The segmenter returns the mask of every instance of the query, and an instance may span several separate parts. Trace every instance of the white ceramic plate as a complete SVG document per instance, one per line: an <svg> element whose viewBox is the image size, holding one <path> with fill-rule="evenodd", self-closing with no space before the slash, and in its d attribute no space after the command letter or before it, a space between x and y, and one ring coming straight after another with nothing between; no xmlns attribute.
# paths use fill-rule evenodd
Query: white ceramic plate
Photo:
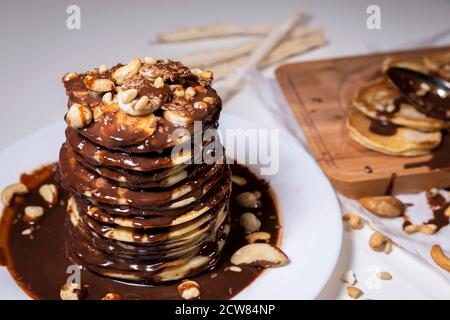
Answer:
<svg viewBox="0 0 450 320"><path fill-rule="evenodd" d="M280 168L278 174L264 177L269 181L277 196L283 219L283 231L282 248L291 260L290 265L268 270L252 284L237 296L238 299L314 299L325 285L333 270L340 252L342 236L342 226L338 203L331 185L313 160L300 145L287 134L280 132ZM59 149L64 140L65 123L61 122L45 128L17 142L0 152L0 188L17 181L20 173L31 170L44 163L57 161ZM0 299L27 299L27 297L15 283L5 268L0 268ZM221 120L221 129L263 129L259 125L223 113ZM258 165L250 166L253 171L258 171Z"/></svg>

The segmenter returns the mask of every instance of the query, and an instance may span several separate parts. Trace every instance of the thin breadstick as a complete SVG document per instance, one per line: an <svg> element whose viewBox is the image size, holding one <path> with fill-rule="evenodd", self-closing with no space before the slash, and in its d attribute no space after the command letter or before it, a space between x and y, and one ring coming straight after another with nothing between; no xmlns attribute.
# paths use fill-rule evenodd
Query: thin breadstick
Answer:
<svg viewBox="0 0 450 320"><path fill-rule="evenodd" d="M246 26L227 24L216 24L212 25L207 25L195 27L190 27L178 28L173 31L158 33L156 35L157 40L162 43L195 40L207 38L212 38L230 36L243 36L247 35L260 36L264 36L270 33L272 29L277 25L273 24L263 24L251 26ZM308 17L303 12L300 19L304 20Z"/></svg>
<svg viewBox="0 0 450 320"><path fill-rule="evenodd" d="M237 73L232 73L228 74L219 90L220 90L222 100L225 101L235 93L244 75L247 71L257 67L270 51L278 45L281 41L300 20L304 15L300 13L297 13L290 16L284 21L274 28L250 55L246 58L244 63L241 68L243 72Z"/></svg>
<svg viewBox="0 0 450 320"><path fill-rule="evenodd" d="M322 32L318 32L304 37L299 37L288 40L284 42L278 47L273 50L258 66L258 68L263 68L287 58L295 55L300 54L325 44L326 40ZM245 62L246 57L239 57L221 64L209 66L206 69L213 71L215 80L219 80L223 78L233 71L241 67Z"/></svg>
<svg viewBox="0 0 450 320"><path fill-rule="evenodd" d="M219 64L225 61L231 60L241 56L247 55L252 51L263 41L258 39L235 46L232 47L206 51L201 51L193 53L179 60L181 60L185 64L191 67L201 67ZM291 31L286 39L291 39L295 37L300 37L308 35L313 33L320 32L320 28L314 27L298 27Z"/></svg>

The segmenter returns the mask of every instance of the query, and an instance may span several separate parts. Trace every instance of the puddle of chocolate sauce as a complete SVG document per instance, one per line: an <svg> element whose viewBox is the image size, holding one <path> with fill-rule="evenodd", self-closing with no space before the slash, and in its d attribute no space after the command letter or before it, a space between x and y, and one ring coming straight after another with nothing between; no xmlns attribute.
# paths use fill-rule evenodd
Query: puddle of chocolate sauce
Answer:
<svg viewBox="0 0 450 320"><path fill-rule="evenodd" d="M24 197L15 197L13 205L5 209L0 225L0 264L5 265L19 286L33 299L60 299L60 289L70 275L66 271L71 263L65 255L65 234L64 223L66 216L67 193L61 187L55 176L57 165L53 164L41 168L30 174L22 174L21 181L32 191ZM243 177L248 181L245 186L233 185L230 207L232 223L230 232L221 259L214 270L206 271L190 279L199 283L201 290L201 299L230 299L252 283L264 270L252 267L242 267L242 272L224 271L230 264L230 257L238 249L247 244L242 230L238 225L239 216L244 212L254 212L262 222L261 230L271 234L270 244L279 245L280 239L280 220L274 195L268 184L251 173L246 167L235 164L231 166L233 174ZM124 299L163 299L181 299L176 290L180 281L158 285L147 285L122 282L97 275L83 268L81 272L81 284L87 290L86 300L99 300L108 293L117 293ZM239 194L246 191L261 191L261 208L252 210L241 208L233 200ZM49 207L40 196L38 192L39 186L46 183L55 183L60 193L60 204ZM24 208L31 205L43 206L46 214L35 224L23 221ZM22 232L30 227L34 229L31 235L22 235Z"/></svg>
<svg viewBox="0 0 450 320"><path fill-rule="evenodd" d="M447 133L443 133L443 139L441 145L436 149L431 152L430 158L424 161L413 162L405 164L404 167L405 169L412 168L423 167L427 167L431 170L445 169L450 170L450 137Z"/></svg>

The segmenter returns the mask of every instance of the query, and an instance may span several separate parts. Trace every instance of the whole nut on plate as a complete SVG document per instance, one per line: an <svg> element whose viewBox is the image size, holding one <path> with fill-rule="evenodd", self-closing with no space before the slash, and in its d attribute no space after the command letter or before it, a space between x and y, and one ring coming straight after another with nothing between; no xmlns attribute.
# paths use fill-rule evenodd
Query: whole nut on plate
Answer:
<svg viewBox="0 0 450 320"><path fill-rule="evenodd" d="M200 286L197 282L189 280L186 280L179 284L177 290L179 294L183 299L187 300L191 300L199 298L201 294Z"/></svg>
<svg viewBox="0 0 450 320"><path fill-rule="evenodd" d="M233 183L239 186L245 186L247 184L247 180L243 177L235 175L234 176L233 174L231 179Z"/></svg>
<svg viewBox="0 0 450 320"><path fill-rule="evenodd" d="M261 222L256 215L250 212L246 212L241 215L239 221L240 225L244 230L246 234L255 232L259 230L261 226Z"/></svg>
<svg viewBox="0 0 450 320"><path fill-rule="evenodd" d="M79 300L85 297L86 293L86 290L79 285L74 283L67 283L62 286L62 287L60 291L60 298L63 300Z"/></svg>
<svg viewBox="0 0 450 320"><path fill-rule="evenodd" d="M382 217L399 217L403 215L406 208L405 204L398 199L394 197L390 196L377 196L373 197L366 197L359 199L359 203L365 208L372 213Z"/></svg>
<svg viewBox="0 0 450 320"><path fill-rule="evenodd" d="M55 205L58 201L58 190L55 184L43 184L39 189L39 193L44 200L49 204L51 205Z"/></svg>
<svg viewBox="0 0 450 320"><path fill-rule="evenodd" d="M26 206L24 210L24 220L27 221L35 221L42 217L44 213L44 209L42 207L38 206Z"/></svg>
<svg viewBox="0 0 450 320"><path fill-rule="evenodd" d="M236 197L236 200L239 205L244 208L256 208L260 207L260 203L259 199L255 193L253 192L243 192Z"/></svg>
<svg viewBox="0 0 450 320"><path fill-rule="evenodd" d="M25 184L21 183L16 183L9 185L2 191L1 196L2 202L4 206L10 206L12 203L12 201L16 195L25 195L29 193L29 189L28 188Z"/></svg>
<svg viewBox="0 0 450 320"><path fill-rule="evenodd" d="M122 300L122 296L120 294L116 293L108 293L100 300Z"/></svg>
<svg viewBox="0 0 450 320"><path fill-rule="evenodd" d="M92 112L89 107L75 103L69 108L68 114L67 112L66 117L66 122L69 126L73 128L78 129L85 127L92 122Z"/></svg>
<svg viewBox="0 0 450 320"><path fill-rule="evenodd" d="M265 268L282 266L287 264L289 260L285 253L278 248L270 244L264 243L252 243L254 244L249 244L242 247L233 254L231 258L231 263L235 265L242 266L240 265L255 267L261 267Z"/></svg>
<svg viewBox="0 0 450 320"><path fill-rule="evenodd" d="M245 238L249 244L254 243L258 241L266 241L270 240L271 236L271 234L266 232L254 232L245 236Z"/></svg>
<svg viewBox="0 0 450 320"><path fill-rule="evenodd" d="M112 77L115 82L120 85L124 83L125 81L138 73L142 63L141 63L140 59L136 58L133 58L128 64L118 68L113 72Z"/></svg>
<svg viewBox="0 0 450 320"><path fill-rule="evenodd" d="M433 245L430 253L433 260L439 267L448 272L450 272L450 258L445 254L440 245L434 244L436 245Z"/></svg>

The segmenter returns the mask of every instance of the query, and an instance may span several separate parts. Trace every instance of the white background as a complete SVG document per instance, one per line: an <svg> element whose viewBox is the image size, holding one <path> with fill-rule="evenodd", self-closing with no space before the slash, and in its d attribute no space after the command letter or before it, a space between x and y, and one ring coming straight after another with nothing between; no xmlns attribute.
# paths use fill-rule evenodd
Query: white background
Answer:
<svg viewBox="0 0 450 320"><path fill-rule="evenodd" d="M182 1L178 0L164 1L44 1L0 0L0 150L20 138L47 125L61 120L65 112L66 99L60 80L62 74L68 71L80 71L103 64L112 65L119 61L124 62L135 56L151 56L169 58L178 58L191 51L226 46L246 40L241 39L211 40L185 44L158 45L153 42L155 32L169 30L179 26L198 25L219 22L250 24L280 21L292 11L303 10L314 15L310 24L324 27L329 43L324 47L291 60L307 60L359 54L400 48L430 37L450 28L450 1L439 0L433 1L367 1L363 0L347 1ZM366 241L371 232L367 229L345 234L342 254L334 275L319 297L325 299L346 298L345 288L338 280L339 274L353 268L360 280L359 286L366 292L366 297L379 299L426 298L450 298L450 285L427 266L396 247L390 256L371 252ZM237 95L226 107L227 111L272 127L279 126L269 112L263 109L260 103L241 105ZM395 278L391 281L383 283L379 289L370 290L367 281L372 265L391 272ZM366 7L371 4L378 4L381 8L382 30L371 31L366 28ZM67 30L65 23L67 18L66 9L71 3L81 6L81 30ZM450 37L439 40L436 44L450 44ZM267 76L272 76L272 68L266 71Z"/></svg>

